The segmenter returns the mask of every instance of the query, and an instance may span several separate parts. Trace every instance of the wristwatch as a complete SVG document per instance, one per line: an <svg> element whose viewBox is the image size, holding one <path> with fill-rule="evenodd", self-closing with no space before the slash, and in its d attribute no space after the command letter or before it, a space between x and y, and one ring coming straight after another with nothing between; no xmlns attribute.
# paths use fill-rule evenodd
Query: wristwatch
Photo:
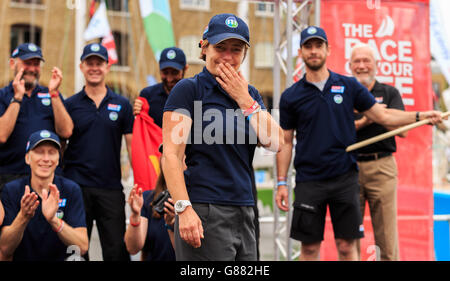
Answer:
<svg viewBox="0 0 450 281"><path fill-rule="evenodd" d="M175 203L174 207L176 215L177 214L182 213L188 206L192 206L191 202L188 200L179 200Z"/></svg>
<svg viewBox="0 0 450 281"><path fill-rule="evenodd" d="M19 104L20 105L22 101L18 99L17 99L14 97L12 97L11 101L10 99L10 104L11 104L15 102Z"/></svg>

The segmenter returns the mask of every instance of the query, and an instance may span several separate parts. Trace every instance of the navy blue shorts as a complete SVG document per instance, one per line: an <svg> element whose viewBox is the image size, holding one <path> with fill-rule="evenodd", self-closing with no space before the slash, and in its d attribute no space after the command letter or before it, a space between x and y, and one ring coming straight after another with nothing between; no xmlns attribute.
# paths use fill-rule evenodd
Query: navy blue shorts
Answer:
<svg viewBox="0 0 450 281"><path fill-rule="evenodd" d="M290 237L308 244L322 241L324 236L324 230L327 207L329 207L335 238L346 239L356 239L364 237L359 201L358 171L352 170L343 175L324 180L305 182L298 182L294 190L295 198L293 205L294 209Z"/></svg>

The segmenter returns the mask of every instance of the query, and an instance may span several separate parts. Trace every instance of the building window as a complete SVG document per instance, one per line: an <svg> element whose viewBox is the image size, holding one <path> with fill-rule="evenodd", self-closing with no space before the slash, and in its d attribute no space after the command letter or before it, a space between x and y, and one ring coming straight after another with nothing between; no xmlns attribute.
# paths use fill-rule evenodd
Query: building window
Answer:
<svg viewBox="0 0 450 281"><path fill-rule="evenodd" d="M12 0L12 2L20 3L33 4L42 4L42 0Z"/></svg>
<svg viewBox="0 0 450 281"><path fill-rule="evenodd" d="M117 11L128 12L128 0L106 0L105 2L108 10Z"/></svg>
<svg viewBox="0 0 450 281"><path fill-rule="evenodd" d="M255 46L255 62L254 64L256 68L272 68L274 63L274 53L273 44L270 42L263 42L261 43L257 43Z"/></svg>
<svg viewBox="0 0 450 281"><path fill-rule="evenodd" d="M33 43L36 45L41 47L41 36L42 32L40 27L24 24L17 24L11 26L10 41L10 53L19 45L23 43Z"/></svg>
<svg viewBox="0 0 450 281"><path fill-rule="evenodd" d="M266 16L273 17L274 11L274 3L258 3L256 4L255 15L259 16L263 16L268 17Z"/></svg>
<svg viewBox="0 0 450 281"><path fill-rule="evenodd" d="M128 35L117 31L113 31L114 43L115 41L117 55L118 57L118 61L115 65L122 66L128 66L128 53L129 49L128 40Z"/></svg>
<svg viewBox="0 0 450 281"><path fill-rule="evenodd" d="M196 10L209 11L210 7L210 1L208 0L180 0L180 7L181 9Z"/></svg>
<svg viewBox="0 0 450 281"><path fill-rule="evenodd" d="M200 52L200 48L198 47L199 41L200 43L201 37L199 36L192 35L188 36L184 36L180 38L178 43L178 47L183 50L186 56L187 63L192 64L202 64L203 62L200 58L199 60Z"/></svg>

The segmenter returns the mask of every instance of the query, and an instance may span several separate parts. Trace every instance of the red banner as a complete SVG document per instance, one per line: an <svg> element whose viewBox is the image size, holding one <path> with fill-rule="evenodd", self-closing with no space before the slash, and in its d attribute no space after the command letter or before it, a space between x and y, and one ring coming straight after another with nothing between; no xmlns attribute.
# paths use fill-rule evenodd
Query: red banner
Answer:
<svg viewBox="0 0 450 281"><path fill-rule="evenodd" d="M429 18L428 1L331 0L321 0L321 25L327 32L331 53L327 61L329 69L342 74L351 75L348 63L352 46L359 42L367 43L376 50L378 67L377 80L395 87L399 90L407 110L411 111L432 109L432 95L429 41ZM396 155L399 171L398 200L398 218L400 253L400 260L434 260L434 255L432 230L433 224L432 157L432 129L429 125L410 131L405 139L397 138L397 151ZM361 240L361 260L376 259L373 235L368 208L364 217L365 238ZM331 224L328 219L321 257L326 260L336 260L337 256Z"/></svg>

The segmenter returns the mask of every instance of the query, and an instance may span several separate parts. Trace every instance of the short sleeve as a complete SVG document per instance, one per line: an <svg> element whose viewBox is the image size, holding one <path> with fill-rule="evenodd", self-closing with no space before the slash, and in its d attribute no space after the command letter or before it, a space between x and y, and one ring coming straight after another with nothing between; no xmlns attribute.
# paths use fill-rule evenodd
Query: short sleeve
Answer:
<svg viewBox="0 0 450 281"><path fill-rule="evenodd" d="M134 118L132 107L130 103L129 103L127 99L124 103L124 109L123 134L130 134L133 132L133 128Z"/></svg>
<svg viewBox="0 0 450 281"><path fill-rule="evenodd" d="M351 78L354 85L353 84L354 102L354 108L360 112L363 112L371 108L376 102L375 98L374 97L368 90L368 89L358 82L355 78Z"/></svg>
<svg viewBox="0 0 450 281"><path fill-rule="evenodd" d="M68 98L64 100L63 99L63 103L66 109L70 116L71 110L71 106L72 102L71 101L73 100L73 96Z"/></svg>
<svg viewBox="0 0 450 281"><path fill-rule="evenodd" d="M260 106L262 110L266 109L265 105L264 104L263 100L261 96L257 90L257 89L251 86L249 86L249 92L252 97L255 101L257 101Z"/></svg>
<svg viewBox="0 0 450 281"><path fill-rule="evenodd" d="M65 183L66 184L70 184L71 188L71 195L69 199L68 197L67 204L67 208L70 208L70 211L66 212L63 218L64 221L74 228L81 227L86 227L85 211L82 194L81 189L75 182Z"/></svg>
<svg viewBox="0 0 450 281"><path fill-rule="evenodd" d="M0 118L5 113L9 105L9 102L6 101L7 94L2 90L0 90Z"/></svg>
<svg viewBox="0 0 450 281"><path fill-rule="evenodd" d="M280 125L282 129L287 130L295 129L297 127L296 122L297 124L296 116L297 116L295 112L290 112L290 108L289 103L287 98L288 94L287 92L286 92L281 95L279 106L280 114Z"/></svg>
<svg viewBox="0 0 450 281"><path fill-rule="evenodd" d="M18 203L16 199L18 199L11 193L11 189L10 187L9 189L8 184L4 186L2 193L1 199L3 206L5 214L2 226L7 226L11 225L20 210L20 203Z"/></svg>
<svg viewBox="0 0 450 281"><path fill-rule="evenodd" d="M194 100L196 88L195 83L192 79L184 79L179 81L171 91L167 100L164 108L164 112L169 111L176 111L182 114L186 115L191 118L194 116Z"/></svg>
<svg viewBox="0 0 450 281"><path fill-rule="evenodd" d="M393 87L389 87L388 92L389 90L390 98L388 106L387 104L388 108L392 108L401 110L405 110L405 108L403 102L403 101L399 92L396 88Z"/></svg>

